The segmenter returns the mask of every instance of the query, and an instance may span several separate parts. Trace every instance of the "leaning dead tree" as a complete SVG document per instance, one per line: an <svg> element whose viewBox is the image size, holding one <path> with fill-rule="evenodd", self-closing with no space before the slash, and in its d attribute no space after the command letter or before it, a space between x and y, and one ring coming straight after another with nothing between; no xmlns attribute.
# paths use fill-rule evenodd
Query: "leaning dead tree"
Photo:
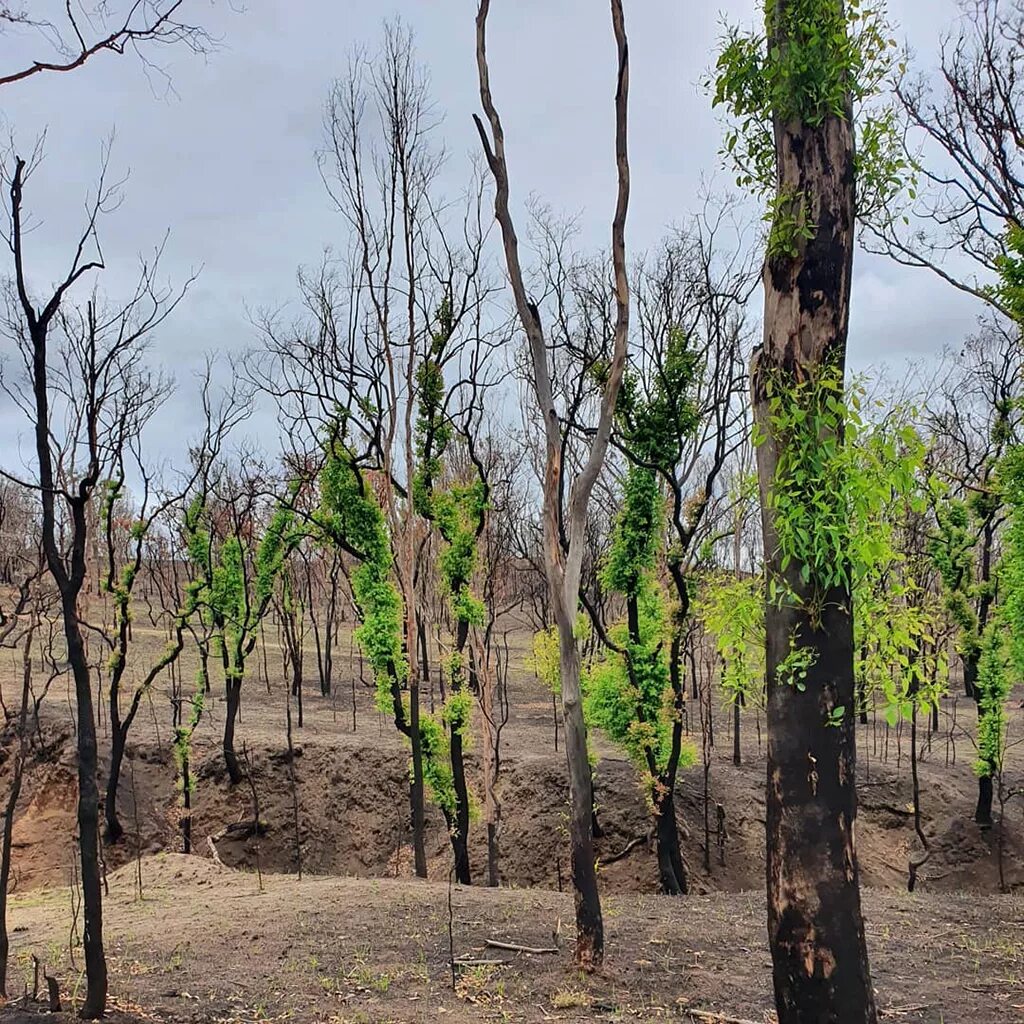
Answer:
<svg viewBox="0 0 1024 1024"><path fill-rule="evenodd" d="M34 164L16 156L8 169L9 201L6 240L13 255L14 281L7 298L2 328L22 359L23 374L3 383L6 390L33 427L38 478L24 484L38 492L41 509L41 539L47 567L59 594L68 663L74 679L78 765L78 821L84 913L83 939L88 987L80 1014L91 1019L103 1015L106 1006L107 974L102 935L102 906L98 826L97 742L90 668L80 604L88 572L88 553L95 527L91 507L115 460L146 423L163 397L140 361L149 334L162 323L185 293L168 291L156 283L156 262L144 264L134 294L122 305L105 306L93 296L82 309L71 305L67 295L87 274L105 268L96 239L98 217L117 199L102 177L66 271L54 289L37 299L26 263L24 187Z"/></svg>
<svg viewBox="0 0 1024 1024"><path fill-rule="evenodd" d="M608 451L617 398L624 373L629 329L629 292L625 248L625 229L630 186L627 142L629 59L621 0L610 0L617 55L617 80L615 94L615 146L618 184L616 207L612 225L612 256L615 284L615 318L613 348L603 384L599 416L582 469L570 483L567 509L562 513L563 467L563 432L553 388L545 335L538 308L528 295L519 254L519 245L510 208L510 187L502 122L492 96L486 49L486 28L491 0L480 0L476 20L476 47L481 103L488 124L473 116L495 184L495 214L502 236L506 266L518 316L528 341L532 371L532 381L544 425L546 455L543 483L544 560L552 611L559 633L562 700L570 781L570 837L577 930L576 961L588 970L600 966L603 956L603 924L596 876L592 827L592 781L588 756L580 685L581 661L574 626L577 615L589 500Z"/></svg>
<svg viewBox="0 0 1024 1024"><path fill-rule="evenodd" d="M51 72L66 73L81 67L94 56L103 53L123 54L131 50L148 65L147 49L181 43L196 53L209 52L215 41L205 30L182 20L183 9L188 7L188 0L126 0L120 5L102 1L86 5L68 1L58 17L52 20L38 16L37 5L3 5L0 9L0 31L31 30L50 52L0 73L0 86L15 83L39 74Z"/></svg>

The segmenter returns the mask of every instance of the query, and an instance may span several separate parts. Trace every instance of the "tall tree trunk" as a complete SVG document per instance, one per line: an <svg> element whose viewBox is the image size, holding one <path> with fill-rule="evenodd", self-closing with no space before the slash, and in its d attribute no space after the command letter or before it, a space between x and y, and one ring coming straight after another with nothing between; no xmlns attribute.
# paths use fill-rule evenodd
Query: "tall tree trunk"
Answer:
<svg viewBox="0 0 1024 1024"><path fill-rule="evenodd" d="M117 798L120 776L126 744L126 730L122 729L119 721L115 724L112 720L110 763L104 805L105 827L105 841L112 845L120 840L124 831L117 814Z"/></svg>
<svg viewBox="0 0 1024 1024"><path fill-rule="evenodd" d="M417 877L427 878L427 863L425 845L425 820L422 737L420 730L420 689L415 673L411 671L409 682L409 707L410 727L409 736L411 747L412 773L410 781L410 804L411 822L414 856L414 869Z"/></svg>
<svg viewBox="0 0 1024 1024"><path fill-rule="evenodd" d="M784 564L770 504L780 455L790 441L774 434L768 394L773 386L789 393L825 372L844 373L854 237L854 159L851 102L847 95L845 117L830 112L818 123L774 115L778 197L799 196L808 235L768 252L763 275L765 293L764 342L754 361L751 383L755 418L764 439L757 451L767 578L788 586L793 597L766 601L768 766L766 864L769 936L779 1024L875 1024L876 1015L862 919L854 829L856 815L854 643L851 595L847 587L833 586L822 593L813 579L805 583L797 560ZM778 672L793 649L809 652L812 663L799 689ZM775 34L769 45L786 51L789 0L776 0L768 23ZM829 721L836 707L846 708L838 725Z"/></svg>
<svg viewBox="0 0 1024 1024"><path fill-rule="evenodd" d="M81 877L84 913L83 941L87 979L86 995L79 1014L84 1018L93 1019L103 1016L106 1007L107 973L102 936L102 899L99 854L99 794L97 778L98 763L96 734L89 668L77 612L76 597L69 593L62 595L62 606L67 649L75 684L77 719L78 786L79 794L77 817L81 859Z"/></svg>
<svg viewBox="0 0 1024 1024"><path fill-rule="evenodd" d="M733 762L735 766L740 766L742 762L741 749L741 701L738 695L733 702Z"/></svg>

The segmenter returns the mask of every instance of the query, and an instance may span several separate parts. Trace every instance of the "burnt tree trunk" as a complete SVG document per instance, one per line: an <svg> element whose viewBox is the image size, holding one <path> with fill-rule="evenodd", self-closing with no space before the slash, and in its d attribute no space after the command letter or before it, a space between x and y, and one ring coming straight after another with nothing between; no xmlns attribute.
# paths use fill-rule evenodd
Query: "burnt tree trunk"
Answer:
<svg viewBox="0 0 1024 1024"><path fill-rule="evenodd" d="M86 996L79 1015L89 1020L100 1017L106 1012L107 974L102 934L102 897L99 852L99 792L97 778L98 759L94 712L89 668L77 612L77 595L62 594L62 606L69 661L72 667L76 696L77 724L78 781L79 793L77 817L81 860L81 877L84 912L83 944L88 982Z"/></svg>
<svg viewBox="0 0 1024 1024"><path fill-rule="evenodd" d="M450 836L454 859L455 880L461 884L471 885L471 872L468 848L469 814L469 797L465 770L463 728L468 727L468 723L457 722L451 730L449 746L456 805ZM469 628L466 620L459 620L456 630L455 663L459 666L452 673L452 697L461 693L466 684L464 669L461 662L465 654Z"/></svg>
<svg viewBox="0 0 1024 1024"><path fill-rule="evenodd" d="M788 441L773 432L769 403L770 388L791 389L813 382L823 372L844 374L856 209L852 103L846 95L846 117L830 112L818 123L774 114L778 197L800 196L808 235L768 252L763 274L765 295L764 340L751 368L754 415L764 439L757 452L767 577L789 587L792 597L766 601L766 661L768 748L766 805L768 923L778 1024L873 1024L877 1019L864 934L854 833L856 815L854 642L851 594L845 585L820 590L813 578L805 582L796 559L784 564L770 504L779 458ZM813 662L800 689L780 677L779 669L793 648L809 650ZM771 45L786 50L787 0L776 0ZM829 715L839 706L846 709L839 724L830 724Z"/></svg>
<svg viewBox="0 0 1024 1024"><path fill-rule="evenodd" d="M682 860L676 819L674 787L665 789L664 795L655 797L656 844L660 883L662 892L668 895L684 895L688 893L688 875Z"/></svg>
<svg viewBox="0 0 1024 1024"><path fill-rule="evenodd" d="M225 721L222 746L226 768L232 785L237 785L243 781L244 777L235 748L235 729L240 703L240 698L242 679L231 674L226 681L226 704Z"/></svg>

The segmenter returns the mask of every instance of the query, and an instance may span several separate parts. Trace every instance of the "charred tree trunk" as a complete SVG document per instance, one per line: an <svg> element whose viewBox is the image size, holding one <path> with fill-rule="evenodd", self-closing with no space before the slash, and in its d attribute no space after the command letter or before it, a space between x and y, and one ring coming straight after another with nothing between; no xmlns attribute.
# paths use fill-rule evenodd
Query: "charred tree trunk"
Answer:
<svg viewBox="0 0 1024 1024"><path fill-rule="evenodd" d="M814 123L774 114L778 197L800 196L808 235L768 252L763 274L765 295L764 342L753 363L752 390L755 419L764 438L757 452L767 577L789 587L789 598L766 601L768 762L767 767L767 881L769 933L778 1024L873 1024L877 1020L864 934L854 833L856 815L854 642L851 594L846 586L820 587L800 574L804 566L782 557L770 502L780 456L792 441L775 433L769 406L770 388L790 389L813 384L821 372L844 374L854 236L854 159L852 105L847 94L846 117L830 112ZM808 650L812 663L799 689L778 672L793 649ZM777 0L771 45L786 50L787 0ZM839 706L846 709L839 724L830 724L829 715ZM833 425L841 440L842 422Z"/></svg>
<svg viewBox="0 0 1024 1024"><path fill-rule="evenodd" d="M673 787L666 789L664 795L655 798L656 842L660 884L663 893L670 895L684 895L688 893L688 874L682 861L676 817Z"/></svg>
<svg viewBox="0 0 1024 1024"><path fill-rule="evenodd" d="M83 942L88 984L85 1000L80 1011L82 1018L93 1019L103 1016L106 1007L107 975L102 933L102 897L99 852L99 794L97 778L98 761L95 724L89 667L78 617L76 596L62 593L62 606L69 661L72 667L76 695L77 723L78 782L79 792L77 819L79 834L84 915Z"/></svg>
<svg viewBox="0 0 1024 1024"><path fill-rule="evenodd" d="M469 797L465 770L463 729L468 727L469 722L454 722L450 735L449 748L456 802L451 831L451 841L454 859L455 880L461 884L471 885L471 872L468 848L469 814ZM466 621L460 619L457 624L454 656L456 667L451 680L453 697L461 694L466 684L465 673L462 660L465 656L469 627Z"/></svg>
<svg viewBox="0 0 1024 1024"><path fill-rule="evenodd" d="M741 744L741 701L738 696L733 702L733 762L736 767L742 765Z"/></svg>
<svg viewBox="0 0 1024 1024"><path fill-rule="evenodd" d="M570 828L571 872L573 883L577 930L576 961L584 966L599 965L603 956L604 933L597 880L593 839L593 791L582 706L579 653L573 634L573 625L568 616L559 615L561 678L565 747L570 779Z"/></svg>
<svg viewBox="0 0 1024 1024"><path fill-rule="evenodd" d="M997 767L980 761L978 766L984 766L984 773L978 775L978 795L974 817L975 822L984 830L993 827L993 799L994 793L993 776ZM978 673L979 656L972 652L963 657L965 693L974 700L979 719L982 714L980 695L976 685Z"/></svg>
<svg viewBox="0 0 1024 1024"><path fill-rule="evenodd" d="M242 679L231 674L226 681L226 702L225 721L222 746L225 764L232 785L237 785L242 782L245 776L240 764L235 748L235 729L240 703L240 698Z"/></svg>
<svg viewBox="0 0 1024 1024"><path fill-rule="evenodd" d="M117 814L117 796L126 743L126 732L112 722L110 766L104 804L105 820L105 841L110 844L116 843L122 838L124 831Z"/></svg>

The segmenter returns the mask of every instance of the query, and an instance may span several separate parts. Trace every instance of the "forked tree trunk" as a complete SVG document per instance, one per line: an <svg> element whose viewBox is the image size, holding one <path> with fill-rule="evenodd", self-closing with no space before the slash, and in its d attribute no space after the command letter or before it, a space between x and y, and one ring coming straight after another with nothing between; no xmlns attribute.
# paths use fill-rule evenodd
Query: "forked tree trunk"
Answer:
<svg viewBox="0 0 1024 1024"><path fill-rule="evenodd" d="M527 293L510 205L510 192L503 126L492 96L486 50L486 26L491 0L479 0L476 21L476 53L481 102L490 130L489 134L480 118L474 118L495 184L495 216L501 232L506 265L519 319L528 340L534 388L543 421L545 436L543 525L545 573L550 601L559 636L561 687L570 788L570 840L577 932L575 961L584 971L600 967L603 957L603 927L595 866L592 827L592 785L580 688L580 654L573 628L578 608L587 515L592 491L606 457L617 399L625 367L629 329L629 286L626 262L625 227L631 187L627 146L628 124L629 54L621 0L611 0L611 16L616 46L615 137L617 196L612 225L612 260L615 282L616 316L613 350L601 398L599 416L582 469L570 485L566 514L562 517L563 480L563 439L540 312ZM564 547L562 526L568 542Z"/></svg>
<svg viewBox="0 0 1024 1024"><path fill-rule="evenodd" d="M794 598L766 601L768 763L766 861L769 935L779 1024L875 1024L876 1014L862 920L854 829L856 815L854 643L851 595L845 587L833 587L822 595L800 577L802 566L792 561L784 568L769 502L783 439L774 435L768 405L769 385L789 390L826 369L844 372L854 236L854 160L851 105L847 96L847 117L828 114L819 125L774 117L778 196L801 196L810 237L795 239L792 251L780 246L768 254L763 274L765 294L764 341L752 368L754 415L764 439L757 452L767 576L790 586ZM800 689L779 678L779 669L792 647L810 650L813 662ZM776 0L770 21L780 33L770 44L785 49L786 0ZM833 708L846 708L838 725L829 721Z"/></svg>

